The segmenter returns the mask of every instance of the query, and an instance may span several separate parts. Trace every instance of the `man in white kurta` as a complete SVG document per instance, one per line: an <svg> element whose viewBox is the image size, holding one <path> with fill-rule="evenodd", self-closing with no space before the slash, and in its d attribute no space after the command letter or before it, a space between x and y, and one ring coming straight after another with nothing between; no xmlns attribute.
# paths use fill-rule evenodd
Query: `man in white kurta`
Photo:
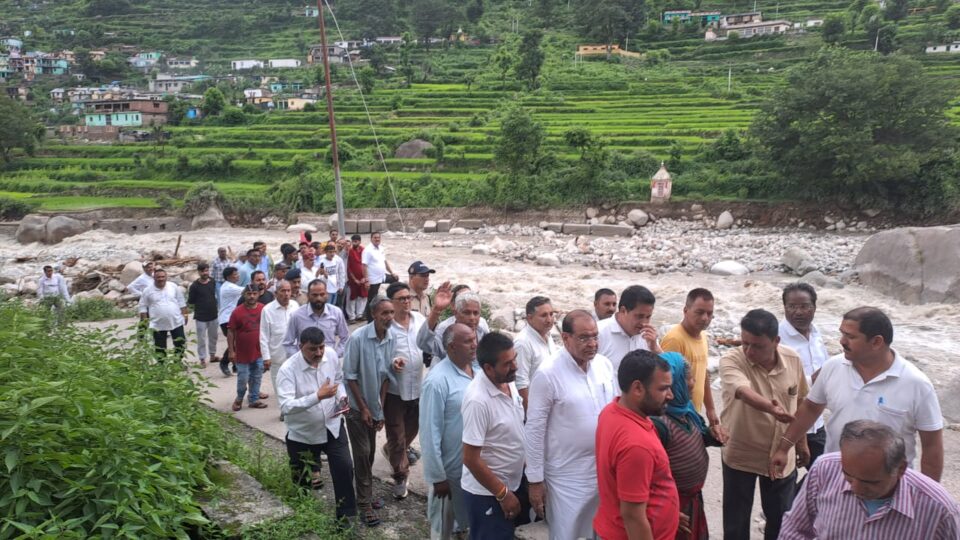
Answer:
<svg viewBox="0 0 960 540"><path fill-rule="evenodd" d="M277 388L277 376L288 355L283 345L283 341L287 332L290 315L299 308L299 304L292 298L293 292L291 283L282 279L276 285L275 299L266 305L261 311L260 338L261 351L263 360L271 366L270 373L275 393Z"/></svg>
<svg viewBox="0 0 960 540"><path fill-rule="evenodd" d="M551 540L563 540L593 537L592 522L599 503L597 484L595 452L595 433L600 412L616 395L615 375L610 360L597 353L597 325L590 313L581 309L568 313L562 324L564 348L540 366L530 387L525 434L526 473L529 483L530 503L539 516L545 515Z"/></svg>
<svg viewBox="0 0 960 540"><path fill-rule="evenodd" d="M517 358L516 386L524 402L524 406L528 406L528 394L530 385L537 370L542 363L552 357L558 352L559 348L553 341L550 334L554 327L555 321L553 307L549 298L542 296L535 296L527 302L525 311L526 315L526 325L519 333L514 342Z"/></svg>

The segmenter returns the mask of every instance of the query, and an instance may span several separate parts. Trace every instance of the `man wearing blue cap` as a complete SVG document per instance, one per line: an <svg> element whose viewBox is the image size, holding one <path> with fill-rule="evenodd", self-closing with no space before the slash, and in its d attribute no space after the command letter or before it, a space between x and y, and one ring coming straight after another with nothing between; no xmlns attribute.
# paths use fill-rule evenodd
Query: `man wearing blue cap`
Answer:
<svg viewBox="0 0 960 540"><path fill-rule="evenodd" d="M418 260L412 263L408 269L408 284L413 295L412 304L412 311L418 312L425 317L429 317L432 307L432 301L428 292L430 281L430 274L436 273L436 270L428 268L423 262Z"/></svg>

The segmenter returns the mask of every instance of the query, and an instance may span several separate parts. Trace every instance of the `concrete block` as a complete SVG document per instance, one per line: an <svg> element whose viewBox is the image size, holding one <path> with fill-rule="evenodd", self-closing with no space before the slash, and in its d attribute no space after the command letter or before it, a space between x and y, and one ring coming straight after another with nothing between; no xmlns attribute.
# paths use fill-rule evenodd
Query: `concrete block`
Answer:
<svg viewBox="0 0 960 540"><path fill-rule="evenodd" d="M388 230L387 223L386 219L370 219L370 232L385 232Z"/></svg>
<svg viewBox="0 0 960 540"><path fill-rule="evenodd" d="M632 236L635 228L631 226L615 225L598 225L590 225L590 234L600 236Z"/></svg>
<svg viewBox="0 0 960 540"><path fill-rule="evenodd" d="M557 223L553 222L551 223L546 223L543 228L546 230L552 231L556 233L562 233L563 223Z"/></svg>
<svg viewBox="0 0 960 540"><path fill-rule="evenodd" d="M422 229L424 233L433 233L437 232L438 225L436 221L430 220L425 221Z"/></svg>
<svg viewBox="0 0 960 540"><path fill-rule="evenodd" d="M582 224L562 223L562 233L564 234L581 235L590 234L591 225L587 224Z"/></svg>
<svg viewBox="0 0 960 540"><path fill-rule="evenodd" d="M365 219L357 220L357 233L361 234L371 233L371 224L370 220Z"/></svg>
<svg viewBox="0 0 960 540"><path fill-rule="evenodd" d="M344 222L345 234L354 234L358 233L358 227L357 220L351 219L345 219Z"/></svg>
<svg viewBox="0 0 960 540"><path fill-rule="evenodd" d="M437 220L437 232L442 233L448 233L452 227L451 220L444 219L442 220Z"/></svg>
<svg viewBox="0 0 960 540"><path fill-rule="evenodd" d="M467 229L480 229L483 225L483 221L478 219L462 219L457 221L457 226Z"/></svg>

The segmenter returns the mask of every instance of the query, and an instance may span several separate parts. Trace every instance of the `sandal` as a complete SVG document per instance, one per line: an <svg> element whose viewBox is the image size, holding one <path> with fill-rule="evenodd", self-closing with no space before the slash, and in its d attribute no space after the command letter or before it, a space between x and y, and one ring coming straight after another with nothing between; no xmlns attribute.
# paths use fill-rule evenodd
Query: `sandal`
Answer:
<svg viewBox="0 0 960 540"><path fill-rule="evenodd" d="M251 408L258 409L263 409L268 407L268 405L267 404L260 401L258 401L248 405L250 409Z"/></svg>
<svg viewBox="0 0 960 540"><path fill-rule="evenodd" d="M363 510L362 517L363 522L366 526L370 527L374 527L379 525L381 521L376 512L373 508L368 507Z"/></svg>
<svg viewBox="0 0 960 540"><path fill-rule="evenodd" d="M311 482L311 486L313 490L317 490L318 491L324 489L324 483L323 478L318 476L312 478Z"/></svg>
<svg viewBox="0 0 960 540"><path fill-rule="evenodd" d="M240 411L242 407L242 401L238 400L235 400L232 406L232 410L235 412Z"/></svg>
<svg viewBox="0 0 960 540"><path fill-rule="evenodd" d="M385 506L385 502L383 498L384 497L376 497L378 498L374 499L371 505L373 509L377 510L381 509Z"/></svg>

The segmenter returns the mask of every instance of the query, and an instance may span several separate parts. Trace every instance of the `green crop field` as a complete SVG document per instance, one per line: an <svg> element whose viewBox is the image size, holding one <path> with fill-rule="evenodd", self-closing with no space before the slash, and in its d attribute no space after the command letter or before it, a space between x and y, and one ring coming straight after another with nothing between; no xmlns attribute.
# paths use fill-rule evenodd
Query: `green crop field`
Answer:
<svg viewBox="0 0 960 540"><path fill-rule="evenodd" d="M707 43L700 33L667 29L656 37L642 33L628 44L632 50L666 55L668 61L654 62L598 58L574 62L575 44L585 42L568 25L547 32L540 89L524 92L512 73L504 78L495 65L497 46L415 48L408 54L419 72L408 87L397 74L378 77L374 91L362 101L347 67L337 66L335 100L339 142L351 152L342 167L346 198L364 205L363 194L395 182L403 186L396 202L403 206L423 200L409 195L426 186L480 185L497 166L494 156L504 106L519 102L545 130L545 150L562 163L576 164L581 154L566 144L564 134L579 127L602 139L607 150L627 155L641 152L658 160L695 157L727 130L745 131L752 123L764 94L781 82L785 70L813 54L823 44L818 31ZM0 196L38 202L43 209L88 208L94 206L167 206L197 183L214 181L228 198L267 197L278 182L301 173L308 164L328 168L329 132L322 102L317 111L248 114L239 126L207 121L166 127L168 136L163 146L152 143L122 144L84 144L49 138L33 157L20 155L0 171ZM97 16L97 31L116 34L116 40L128 39L136 30L139 42L168 52L200 55L210 73L222 73L230 58L302 57L306 44L317 41L313 20L290 15L300 4L280 1L227 3L218 0L198 3L173 0L165 2L130 3L125 11ZM0 0L0 9L11 14L11 29L30 20L51 30L88 16L81 1L47 6L41 14L25 11L19 2ZM759 5L766 19L781 18L797 21L845 13L847 0L812 0ZM960 96L960 61L947 55L921 55L929 74L955 82ZM415 137L443 142L442 153L418 158L394 158L395 147ZM909 38L942 24L943 14L911 15L898 24L898 33ZM494 1L483 18L507 40L516 38L500 26L517 13ZM726 13L751 10L754 4L732 0L702 2L701 9L719 9ZM284 72L287 80L315 80L314 67ZM860 34L848 34L847 46L863 48L872 45ZM226 30L220 19L230 20L248 34L244 40ZM642 186L655 171L633 171L630 181ZM53 49L57 42L48 30L35 40ZM960 123L960 100L947 114ZM399 61L397 50L387 50L387 63ZM344 21L348 37L356 33L351 20ZM913 40L903 52L919 53ZM257 85L251 77L241 83L246 87Z"/></svg>

